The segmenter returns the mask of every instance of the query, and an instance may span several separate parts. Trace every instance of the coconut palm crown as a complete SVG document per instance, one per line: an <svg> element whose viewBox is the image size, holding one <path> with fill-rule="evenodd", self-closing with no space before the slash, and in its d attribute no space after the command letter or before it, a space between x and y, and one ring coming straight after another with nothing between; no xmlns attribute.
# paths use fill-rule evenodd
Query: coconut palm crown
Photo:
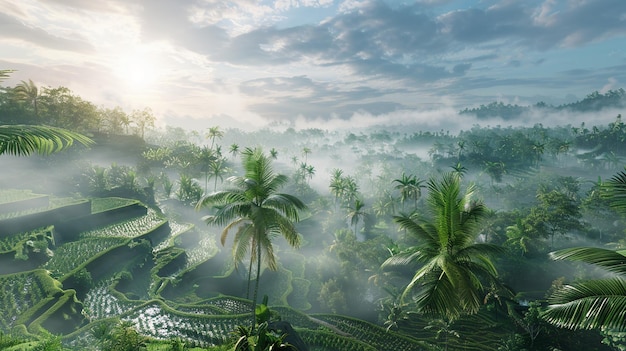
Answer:
<svg viewBox="0 0 626 351"><path fill-rule="evenodd" d="M497 271L489 257L504 252L501 246L475 242L480 231L480 220L487 213L484 205L471 199L476 188L470 185L462 195L460 182L461 176L457 173L451 172L443 175L441 180L430 179L427 185L428 192L427 201L429 215L423 216L417 211L410 215L395 216L394 220L400 228L416 239L417 245L389 258L383 264L383 268L395 266L417 266L417 271L402 293L402 299L412 298L419 312L433 316L454 319L465 313L477 313L484 298L483 282L497 282Z"/></svg>

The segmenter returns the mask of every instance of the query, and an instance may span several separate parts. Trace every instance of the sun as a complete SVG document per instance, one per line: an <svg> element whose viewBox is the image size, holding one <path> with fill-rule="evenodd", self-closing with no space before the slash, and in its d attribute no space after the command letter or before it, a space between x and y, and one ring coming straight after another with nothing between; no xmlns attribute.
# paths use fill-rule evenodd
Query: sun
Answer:
<svg viewBox="0 0 626 351"><path fill-rule="evenodd" d="M159 74L157 62L148 55L139 53L134 54L122 57L117 60L114 70L115 74L120 81L129 88L134 89L144 89L152 86L157 82L158 74Z"/></svg>

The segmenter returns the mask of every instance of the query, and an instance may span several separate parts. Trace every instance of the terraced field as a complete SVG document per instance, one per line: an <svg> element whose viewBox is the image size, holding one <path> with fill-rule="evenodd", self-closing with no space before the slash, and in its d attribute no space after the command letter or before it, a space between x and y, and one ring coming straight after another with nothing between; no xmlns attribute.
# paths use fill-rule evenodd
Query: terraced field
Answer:
<svg viewBox="0 0 626 351"><path fill-rule="evenodd" d="M106 198L90 200L90 213L83 213L70 221L31 231L0 237L0 252L5 252L5 261L32 239L37 238L41 245L48 245L48 256L36 256L42 261L37 269L0 276L0 331L11 331L23 324L25 336L31 337L63 319L70 321L63 328L74 328L73 332L62 329L64 344L70 348L88 347L96 342L92 332L104 323L117 319L131 323L140 333L151 338L164 340L179 338L191 346L208 347L223 344L233 339L233 332L238 326L251 324L250 300L215 293L229 285L232 292L245 287L245 275L233 268L232 261L220 251L212 234L196 229L194 225L171 221L154 208L144 208L134 200L119 198ZM373 350L383 345L377 339L404 350L422 350L422 343L393 334L387 334L379 327L352 319L329 316L310 317L294 309L307 310L311 305L307 299L310 283L306 278L303 255L286 253L285 258L290 268L281 267L277 272L263 271L263 279L274 282L263 287L260 294L269 294L271 303L279 306L274 310L290 321L315 351ZM0 191L0 204L8 204L44 197L24 191ZM17 223L26 214L36 217L41 208L31 207L6 215ZM49 207L61 208L80 201L45 197ZM33 253L27 250L22 254L28 261ZM92 219L97 225L87 225ZM34 207L42 202L33 202ZM162 276L158 272L169 272Z"/></svg>

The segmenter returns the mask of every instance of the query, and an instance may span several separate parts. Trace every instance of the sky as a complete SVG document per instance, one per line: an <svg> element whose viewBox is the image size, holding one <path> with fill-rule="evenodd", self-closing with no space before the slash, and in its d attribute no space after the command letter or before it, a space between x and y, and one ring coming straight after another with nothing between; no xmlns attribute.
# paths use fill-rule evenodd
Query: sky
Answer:
<svg viewBox="0 0 626 351"><path fill-rule="evenodd" d="M196 129L218 125L246 129L272 125L330 128L419 121L426 125L445 126L445 119L464 108L497 101L527 105L542 101L556 105L580 100L593 91L626 88L626 0L505 0L501 1L459 0L344 0L238 0L232 1L210 0L0 0L0 68L17 70L3 85L11 86L30 79L41 87L66 87L84 99L105 107L120 106L127 111L151 107L160 124Z"/></svg>

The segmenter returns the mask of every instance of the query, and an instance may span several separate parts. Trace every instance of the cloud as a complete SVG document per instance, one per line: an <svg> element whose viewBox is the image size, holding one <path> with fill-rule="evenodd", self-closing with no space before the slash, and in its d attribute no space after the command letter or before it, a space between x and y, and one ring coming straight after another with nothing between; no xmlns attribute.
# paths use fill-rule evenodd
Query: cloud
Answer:
<svg viewBox="0 0 626 351"><path fill-rule="evenodd" d="M25 42L37 46L62 51L67 51L85 53L93 52L93 47L87 41L82 38L66 38L52 34L40 28L27 25L21 21L14 17L5 13L0 13L0 40L16 40Z"/></svg>
<svg viewBox="0 0 626 351"><path fill-rule="evenodd" d="M48 77L51 84L75 84L70 87L85 96L103 95L106 101L134 101L110 76L115 63L136 49L150 47L149 55L161 64L163 78L154 99L154 107L169 105L181 115L199 114L237 116L275 121L351 119L357 114L365 120L394 118L435 106L464 106L489 102L502 95L531 103L531 98L552 91L558 94L579 94L614 86L626 81L623 50L616 48L613 55L597 64L568 57L583 52L575 50L608 40L618 41L626 35L626 0L585 1L538 0L530 1L479 1L470 6L447 0L419 0L401 3L378 0L350 0L334 3L328 0L265 1L239 0L141 0L128 2L121 0L84 1L76 0L43 0L19 3L0 0L0 38L6 50L29 52L32 58L48 50L32 50L32 46L62 51L66 56L16 59L19 55L3 58L10 63ZM97 55L73 55L95 51ZM92 84L81 78L90 77Z"/></svg>
<svg viewBox="0 0 626 351"><path fill-rule="evenodd" d="M55 5L59 5L67 7L75 10L79 10L99 12L118 12L123 11L124 0L102 0L94 1L72 0L40 0L38 1L44 4Z"/></svg>
<svg viewBox="0 0 626 351"><path fill-rule="evenodd" d="M271 120L287 121L296 119L297 117L327 120L332 118L347 119L356 111L367 111L378 114L406 108L397 102L382 101L378 98L392 91L384 91L363 86L357 86L350 89L328 83L320 83L303 76L296 77L279 77L251 80L241 84L240 91L255 101L247 106L252 111Z"/></svg>
<svg viewBox="0 0 626 351"><path fill-rule="evenodd" d="M514 42L531 49L547 50L562 46L580 46L613 36L622 36L626 34L626 27L622 17L626 11L626 2L619 0L570 2L569 6L557 6L557 1L547 0L537 7L533 7L531 2L508 1L485 9L474 8L449 12L439 17L443 27L442 32L450 35L452 39L460 43L474 43L485 44L491 41L500 40L503 46L510 45Z"/></svg>

